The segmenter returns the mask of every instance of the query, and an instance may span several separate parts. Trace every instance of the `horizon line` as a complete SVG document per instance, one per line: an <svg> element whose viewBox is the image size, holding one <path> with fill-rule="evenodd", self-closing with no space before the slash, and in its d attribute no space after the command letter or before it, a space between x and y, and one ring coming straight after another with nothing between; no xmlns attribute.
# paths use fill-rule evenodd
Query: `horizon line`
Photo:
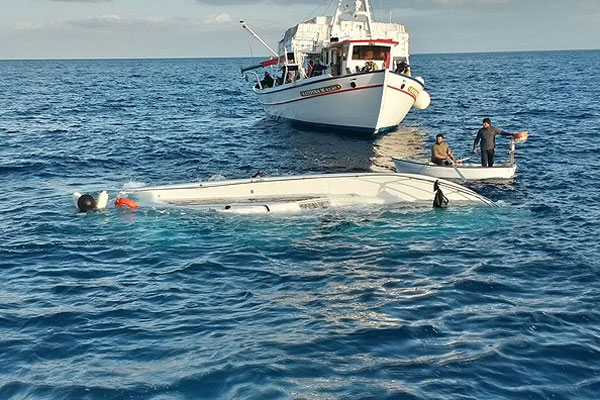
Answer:
<svg viewBox="0 0 600 400"><path fill-rule="evenodd" d="M63 58L59 57L55 58L0 58L0 61L83 61L88 60L90 61L97 60L157 60L212 59L252 59L269 57L267 54L260 56L189 56L167 57L153 57L149 56L135 57L67 57ZM491 54L514 53L525 53L534 52L538 53L549 52L593 51L600 51L600 48L581 48L577 49L551 49L511 50L481 51L431 52L422 52L412 53L411 56L418 55L450 55L473 54Z"/></svg>

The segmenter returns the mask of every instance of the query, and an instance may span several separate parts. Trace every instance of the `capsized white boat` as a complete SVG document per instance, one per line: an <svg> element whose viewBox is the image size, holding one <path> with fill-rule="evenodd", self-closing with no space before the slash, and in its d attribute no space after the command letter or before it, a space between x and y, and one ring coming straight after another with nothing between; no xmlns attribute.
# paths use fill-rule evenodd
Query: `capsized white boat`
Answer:
<svg viewBox="0 0 600 400"><path fill-rule="evenodd" d="M464 163L445 166L440 166L435 164L430 161L425 161L402 159L393 157L393 159L397 172L401 173L418 174L425 175L437 178L448 179L473 180L503 180L512 179L515 175L517 168L517 164L514 159L515 147L515 143L522 143L526 141L528 136L527 130L514 134L509 144L509 152L508 157L505 163L491 167L484 167L480 164L470 163Z"/></svg>
<svg viewBox="0 0 600 400"><path fill-rule="evenodd" d="M402 121L411 108L426 109L431 102L422 77L414 77L411 72L409 56L409 35L402 24L374 21L369 0L339 0L334 16L319 16L288 29L279 43L278 51L273 49L242 20L242 26L268 50L272 58L255 65L240 69L247 78L251 75L256 83L253 90L262 106L268 114L277 118L315 126L374 133L392 129ZM251 70L265 67L273 67L270 77L263 78Z"/></svg>
<svg viewBox="0 0 600 400"><path fill-rule="evenodd" d="M456 203L495 206L493 201L461 185L451 182L418 175L390 173L345 173L341 174L311 175L241 179L138 188L129 190L125 194L134 196L138 201L162 204L202 206L217 211L241 213L290 213L309 209L371 204L418 203L431 204L436 196L435 182L443 195L452 204Z"/></svg>

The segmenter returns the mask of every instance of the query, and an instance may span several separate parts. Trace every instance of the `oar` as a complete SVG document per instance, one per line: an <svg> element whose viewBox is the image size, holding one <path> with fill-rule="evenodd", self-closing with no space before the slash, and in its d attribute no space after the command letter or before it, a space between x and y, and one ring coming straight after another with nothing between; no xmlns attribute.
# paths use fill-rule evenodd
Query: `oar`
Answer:
<svg viewBox="0 0 600 400"><path fill-rule="evenodd" d="M462 180L464 182L468 181L467 180L464 176L458 169L455 162L451 159L448 157L447 159L450 163L454 169L455 171L459 176Z"/></svg>

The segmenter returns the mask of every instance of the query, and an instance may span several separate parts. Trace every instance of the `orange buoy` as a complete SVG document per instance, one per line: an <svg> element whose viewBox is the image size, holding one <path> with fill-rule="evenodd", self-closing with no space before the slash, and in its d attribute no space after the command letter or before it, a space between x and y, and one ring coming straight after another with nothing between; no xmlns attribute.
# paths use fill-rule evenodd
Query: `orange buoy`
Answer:
<svg viewBox="0 0 600 400"><path fill-rule="evenodd" d="M522 131L514 134L513 137L516 139L523 139L528 137L528 131Z"/></svg>
<svg viewBox="0 0 600 400"><path fill-rule="evenodd" d="M130 199L122 197L118 197L115 201L115 206L118 207L128 207L132 209L136 209L140 206L134 201Z"/></svg>
<svg viewBox="0 0 600 400"><path fill-rule="evenodd" d="M528 135L528 131L521 131L514 134L513 135L513 139L515 143L523 143L527 141Z"/></svg>

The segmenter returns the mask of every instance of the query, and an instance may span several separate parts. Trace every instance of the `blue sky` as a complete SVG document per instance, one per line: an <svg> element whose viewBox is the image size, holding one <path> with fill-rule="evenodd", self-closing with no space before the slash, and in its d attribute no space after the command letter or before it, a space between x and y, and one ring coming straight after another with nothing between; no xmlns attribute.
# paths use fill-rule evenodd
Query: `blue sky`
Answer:
<svg viewBox="0 0 600 400"><path fill-rule="evenodd" d="M262 55L267 53L239 27L238 20L245 19L274 47L286 28L327 10L330 15L338 1L331 0L0 0L0 59L116 58L157 57L226 57ZM411 34L412 53L428 53L533 50L600 49L600 0L370 0L377 19L404 23Z"/></svg>

